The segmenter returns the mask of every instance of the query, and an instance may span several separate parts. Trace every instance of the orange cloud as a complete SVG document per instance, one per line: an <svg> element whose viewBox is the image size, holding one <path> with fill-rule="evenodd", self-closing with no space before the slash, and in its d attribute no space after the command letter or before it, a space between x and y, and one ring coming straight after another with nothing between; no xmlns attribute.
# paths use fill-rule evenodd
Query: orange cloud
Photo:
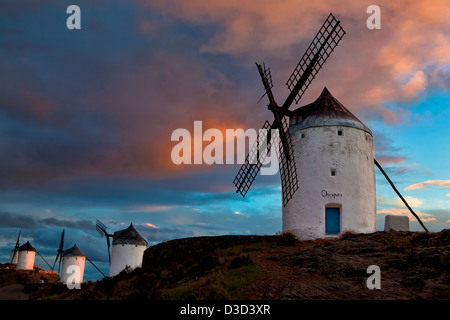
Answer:
<svg viewBox="0 0 450 320"><path fill-rule="evenodd" d="M417 97L418 93L422 91L426 88L427 83L427 79L426 75L423 71L419 70L413 76L406 84L403 88L403 95L404 93L406 99L412 99L416 97Z"/></svg>
<svg viewBox="0 0 450 320"><path fill-rule="evenodd" d="M132 209L134 211L150 212L157 211L162 211L174 208L174 206L160 205L140 205L136 206L133 206Z"/></svg>
<svg viewBox="0 0 450 320"><path fill-rule="evenodd" d="M442 187L450 187L450 180L428 180L428 181L417 183L409 186L404 189L406 190L425 189L431 186Z"/></svg>
<svg viewBox="0 0 450 320"><path fill-rule="evenodd" d="M387 164L394 163L398 164L403 162L406 158L404 157L397 157L391 156L383 155L379 157L377 157L377 161L381 164L383 165Z"/></svg>
<svg viewBox="0 0 450 320"><path fill-rule="evenodd" d="M237 58L243 65L249 66L256 61L271 63L275 85L284 83L309 42L330 10L340 19L347 33L331 59L324 67L324 81L347 107L353 111L366 111L377 114L388 123L395 124L402 119L397 110L393 111L385 107L385 102L411 100L427 89L428 79L433 73L435 68L450 64L450 41L447 33L450 27L450 15L447 0L434 0L432 5L422 1L399 1L381 0L376 3L381 9L382 30L367 30L366 25L366 11L368 4L357 0L338 1L321 0L305 2L300 5L297 0L270 1L259 1L256 5L253 1L231 0L194 0L188 1L136 0L145 7L189 22L211 24L218 26L217 30L201 48L202 52L231 55ZM317 79L304 98L311 100L316 98L323 87Z"/></svg>

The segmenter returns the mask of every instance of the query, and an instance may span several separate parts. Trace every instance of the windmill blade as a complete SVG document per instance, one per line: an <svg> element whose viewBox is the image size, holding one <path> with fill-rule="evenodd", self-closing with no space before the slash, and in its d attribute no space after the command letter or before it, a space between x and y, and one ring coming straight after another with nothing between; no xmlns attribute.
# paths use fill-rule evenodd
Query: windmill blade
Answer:
<svg viewBox="0 0 450 320"><path fill-rule="evenodd" d="M64 240L65 230L63 229L61 236L59 247L57 251L57 255L55 259L53 267L50 268L53 270L54 270L55 265L59 258L59 263L58 272L59 274L60 268L62 257L64 250Z"/></svg>
<svg viewBox="0 0 450 320"><path fill-rule="evenodd" d="M109 263L111 263L110 248L110 238L114 237L113 236L112 234L108 234L106 226L99 220L97 218L96 223L96 229L103 239L104 235L106 237L108 253Z"/></svg>
<svg viewBox="0 0 450 320"><path fill-rule="evenodd" d="M65 230L63 229L61 236L60 242L59 249L60 252L64 251L64 240Z"/></svg>
<svg viewBox="0 0 450 320"><path fill-rule="evenodd" d="M273 84L271 72L270 68L266 68L265 64L263 62L263 66L262 66L257 63L256 64L257 66L265 88L265 92L262 96L262 97L258 100L257 105L267 94L270 102L274 101L273 95L271 89L273 88Z"/></svg>
<svg viewBox="0 0 450 320"><path fill-rule="evenodd" d="M238 172L233 182L237 188L236 193L240 193L244 197L255 179L267 155L270 151L271 147L270 138L270 133L267 137L267 142L261 141L259 135L258 135L257 139L248 153L245 161ZM269 131L271 127L270 123L266 121L261 129ZM266 143L267 152L261 152L260 147L264 143Z"/></svg>
<svg viewBox="0 0 450 320"><path fill-rule="evenodd" d="M106 236L107 232L106 231L106 227L100 220L96 220L96 229L101 236L101 237Z"/></svg>
<svg viewBox="0 0 450 320"><path fill-rule="evenodd" d="M50 267L48 268L52 268L50 265L38 251L39 250L35 249L37 254L38 254L38 256Z"/></svg>
<svg viewBox="0 0 450 320"><path fill-rule="evenodd" d="M60 272L62 259L63 257L63 253L60 253L59 256L58 271L59 274Z"/></svg>
<svg viewBox="0 0 450 320"><path fill-rule="evenodd" d="M55 259L53 266L52 265L51 270L54 270L55 264L56 266L56 263L60 257L60 253L58 250L58 252Z"/></svg>
<svg viewBox="0 0 450 320"><path fill-rule="evenodd" d="M108 255L109 260L109 264L111 264L111 260L110 249L110 237L108 236L106 237L107 241Z"/></svg>
<svg viewBox="0 0 450 320"><path fill-rule="evenodd" d="M275 121L272 125L271 129L283 128L282 119L286 113L283 109L279 108L276 102L271 89L273 87L271 74L270 69L265 67L265 64L262 66L257 63L256 64L267 95L269 99L269 103L268 107L273 113ZM285 131L283 130L279 132L279 137L284 148L286 154L284 155L289 159L290 157L288 150L287 139L285 135ZM268 138L270 142L270 135ZM288 110L285 111L289 112Z"/></svg>
<svg viewBox="0 0 450 320"><path fill-rule="evenodd" d="M287 151L282 143L280 146L280 150L278 151L279 161L279 165L282 188L282 196L283 206L285 206L293 196L299 187L298 179L294 156L292 143L291 136L289 132L287 120L284 116L282 119L283 127L279 132L284 134L288 148ZM285 156L288 155L289 157Z"/></svg>
<svg viewBox="0 0 450 320"><path fill-rule="evenodd" d="M10 263L13 263L16 256L18 254L19 248L20 247L19 244L21 232L21 231L20 229L17 239L16 244L14 248L13 255L12 255Z"/></svg>
<svg viewBox="0 0 450 320"><path fill-rule="evenodd" d="M318 32L286 83L291 92L282 108L288 108L294 100L298 103L304 93L322 66L346 33L340 24L340 21L335 18L331 12Z"/></svg>

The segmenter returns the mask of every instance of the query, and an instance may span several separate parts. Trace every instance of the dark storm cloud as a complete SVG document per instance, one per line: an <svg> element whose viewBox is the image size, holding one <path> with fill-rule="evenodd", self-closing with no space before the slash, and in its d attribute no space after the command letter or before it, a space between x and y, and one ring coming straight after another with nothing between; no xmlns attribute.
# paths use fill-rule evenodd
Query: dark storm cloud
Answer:
<svg viewBox="0 0 450 320"><path fill-rule="evenodd" d="M9 34L0 52L6 59L0 59L4 84L0 89L0 152L4 155L0 160L0 186L42 182L86 175L137 176L171 175L170 144L170 132L179 127L192 125L194 119L214 121L214 119L233 120L234 127L240 115L246 114L245 95L229 77L245 77L248 70L241 71L229 58L219 59L210 55L198 55L198 48L205 34L199 37L198 31L175 24L162 23L150 14L139 13L133 4L126 6L116 1L97 5L81 1L80 5L83 11L83 30L78 33L68 32L64 25L57 27L66 17L64 12L59 16L54 13L60 9L57 5L42 7L36 19L31 11L25 10L18 21L10 20L10 29L21 31ZM157 37L141 26L142 20L158 25ZM18 8L12 3L8 3L4 15Z"/></svg>

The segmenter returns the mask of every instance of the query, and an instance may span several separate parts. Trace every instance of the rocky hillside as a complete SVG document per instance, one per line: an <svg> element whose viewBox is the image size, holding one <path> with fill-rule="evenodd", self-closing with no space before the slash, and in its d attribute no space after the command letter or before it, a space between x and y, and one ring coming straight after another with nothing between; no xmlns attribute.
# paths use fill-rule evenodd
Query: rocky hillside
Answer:
<svg viewBox="0 0 450 320"><path fill-rule="evenodd" d="M298 242L291 235L275 236L225 236L189 238L169 241L149 248L145 251L143 267L130 272L125 271L113 278L108 278L92 283L84 283L81 290L69 290L63 286L43 288L29 292L30 299L274 299L278 300L297 299L336 299L340 300L357 299L450 299L450 230L446 229L438 233L406 232L378 232L371 234L346 234L337 239ZM367 280L371 275L366 271L370 265L379 266L381 289L368 289Z"/></svg>

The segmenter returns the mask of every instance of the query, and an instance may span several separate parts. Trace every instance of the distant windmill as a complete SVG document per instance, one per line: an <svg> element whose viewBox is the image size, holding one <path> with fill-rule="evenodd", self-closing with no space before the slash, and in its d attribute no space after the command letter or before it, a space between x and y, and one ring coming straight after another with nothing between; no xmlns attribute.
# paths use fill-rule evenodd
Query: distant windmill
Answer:
<svg viewBox="0 0 450 320"><path fill-rule="evenodd" d="M313 40L286 83L291 92L290 93L281 107L279 107L275 100L271 90L272 86L272 82L270 70L256 63L265 89L265 94L269 99L268 109L274 114L274 120L271 125L267 120L263 126L263 129L278 129L281 144L279 150L273 150L278 153L282 186L282 198L284 207L287 204L299 187L293 150L287 122L284 116L290 116L292 112L288 110L294 100L298 103L301 98L320 69L344 35L345 33L338 20L330 13L326 20ZM238 193L244 197L250 188L262 165L264 159L257 158L255 163L255 159L259 153L258 147L262 142L257 140L247 156L246 161L241 167L234 181ZM271 141L272 137L268 133L267 140L267 151L271 150Z"/></svg>
<svg viewBox="0 0 450 320"><path fill-rule="evenodd" d="M64 243L65 231L63 228L61 235L59 247L57 251L57 255L52 269L53 270L59 258L58 268L58 272L61 277L61 281L64 283L72 273L68 271L68 267L77 265L80 269L80 273L78 275L80 278L76 281L81 283L83 278L84 268L86 259L88 261L105 277L104 273L85 255L84 255L76 245L76 244L71 248L67 250L64 250Z"/></svg>
<svg viewBox="0 0 450 320"><path fill-rule="evenodd" d="M18 256L20 245L19 247L19 243L21 232L21 230L20 229L17 239L16 244L13 250L12 250L10 263L13 264L17 264L18 260Z"/></svg>
<svg viewBox="0 0 450 320"><path fill-rule="evenodd" d="M101 221L97 220L96 223L96 229L102 237L106 236L107 240L108 254L110 266L110 275L111 277L116 275L125 269L132 270L135 268L142 266L144 252L148 245L147 241L137 232L132 223L128 228L114 232L114 234L109 234L105 225ZM112 254L110 254L110 247L111 243L109 238L113 238L112 245Z"/></svg>
<svg viewBox="0 0 450 320"><path fill-rule="evenodd" d="M53 266L52 269L53 270L54 270L55 265L59 258L58 270L58 274L60 272L61 262L63 257L64 249L64 237L65 231L64 228L61 235L59 247L57 251L57 255Z"/></svg>
<svg viewBox="0 0 450 320"><path fill-rule="evenodd" d="M106 227L100 220L96 220L96 229L101 236L102 237L106 237L107 246L108 252L109 263L111 264L110 243L110 238L113 238L113 234L109 234Z"/></svg>

